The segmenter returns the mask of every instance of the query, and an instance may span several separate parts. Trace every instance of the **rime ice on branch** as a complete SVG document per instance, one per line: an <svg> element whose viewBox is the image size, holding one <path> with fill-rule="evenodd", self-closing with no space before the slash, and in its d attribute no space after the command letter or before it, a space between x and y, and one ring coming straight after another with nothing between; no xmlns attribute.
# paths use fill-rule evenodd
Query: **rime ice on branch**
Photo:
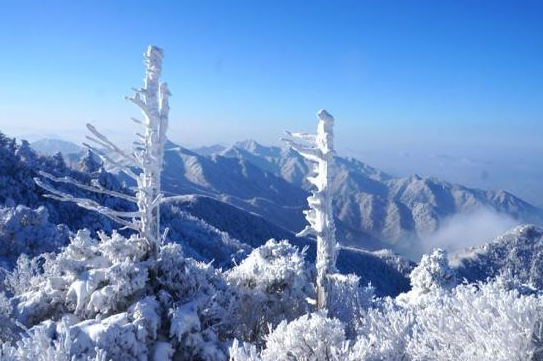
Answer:
<svg viewBox="0 0 543 361"><path fill-rule="evenodd" d="M304 211L309 225L296 236L302 237L313 234L317 239L317 309L323 309L327 307L331 287L329 275L336 272L337 246L335 236L335 227L332 212L332 198L329 188L331 177L331 165L335 152L333 148L333 130L334 118L325 110L320 110L317 115L319 119L317 134L297 133L285 132L291 137L300 140L302 144L287 139L283 140L294 150L314 164L315 175L308 178L309 182L316 186L308 200L309 210Z"/></svg>
<svg viewBox="0 0 543 361"><path fill-rule="evenodd" d="M154 46L149 46L144 56L145 60L146 72L143 88L134 89L135 95L128 99L138 106L142 112L144 120L132 119L137 123L142 124L144 128L144 135L137 133L137 139L131 152L124 151L97 130L91 124L87 124L87 128L93 135L86 138L99 147L83 144L95 152L102 160L120 169L137 182L137 191L135 196L108 190L97 183L86 185L67 177L58 178L45 172L41 172L42 179L35 178L36 183L50 193L46 196L62 201L73 202L86 209L98 212L129 229L139 232L141 238L145 240L148 245L151 255L155 254L161 239L160 230L160 218L159 205L162 199L162 195L160 186L163 163L164 146L168 124L169 107L168 100L170 93L166 84L159 81L162 68L163 50ZM133 212L117 211L101 205L92 200L84 198L78 198L57 189L43 181L43 177L54 182L71 184L82 189L119 198L135 203L139 209ZM139 174L134 171L136 168L140 170Z"/></svg>

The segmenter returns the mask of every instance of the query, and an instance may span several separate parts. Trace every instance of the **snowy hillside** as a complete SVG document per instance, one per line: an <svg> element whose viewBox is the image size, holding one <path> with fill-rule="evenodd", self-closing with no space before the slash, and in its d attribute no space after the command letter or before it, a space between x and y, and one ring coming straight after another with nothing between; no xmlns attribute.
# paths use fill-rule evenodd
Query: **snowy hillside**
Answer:
<svg viewBox="0 0 543 361"><path fill-rule="evenodd" d="M513 229L483 245L452 254L450 258L451 266L455 267L459 276L471 282L493 278L501 274L512 275L520 281L529 284L538 289L543 289L543 229L530 225L523 225Z"/></svg>
<svg viewBox="0 0 543 361"><path fill-rule="evenodd" d="M313 239L295 237L295 234L279 227L261 217L210 197L204 196L190 195L179 201L175 202L175 207L181 209L238 239L248 246L255 248L264 245L269 238L284 239L301 248L308 247L307 256L309 261L314 262L316 253L316 245ZM363 285L369 282L376 288L376 293L380 295L396 295L409 289L408 275L414 267L414 263L388 250L376 251L367 251L345 247L340 249L338 260L338 269L343 273L353 273L361 277Z"/></svg>

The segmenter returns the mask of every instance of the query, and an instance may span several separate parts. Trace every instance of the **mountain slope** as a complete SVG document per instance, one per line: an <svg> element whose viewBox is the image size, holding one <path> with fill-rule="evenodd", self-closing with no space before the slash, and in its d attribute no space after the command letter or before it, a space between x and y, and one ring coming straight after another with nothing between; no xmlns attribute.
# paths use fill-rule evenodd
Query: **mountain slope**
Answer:
<svg viewBox="0 0 543 361"><path fill-rule="evenodd" d="M58 139L45 138L34 142L30 143L31 148L43 155L47 155L51 156L58 152L65 154L63 155L81 153L83 149L76 144L71 142Z"/></svg>
<svg viewBox="0 0 543 361"><path fill-rule="evenodd" d="M292 231L303 228L305 222L302 211L305 207L307 192L268 172L262 170L248 161L242 159L219 156L206 157L170 143L166 146L162 186L166 195L176 195L195 194L206 195L253 213L263 216L274 224Z"/></svg>
<svg viewBox="0 0 543 361"><path fill-rule="evenodd" d="M314 263L316 256L316 245L313 239L295 237L294 233L279 227L260 216L248 212L227 203L219 201L211 197L198 195L188 195L180 198L174 203L175 207L205 221L209 225L227 233L231 236L254 248L262 245L271 238L286 239L291 243L301 248L308 246L307 255L310 261ZM361 283L365 285L369 282L375 287L377 295L395 295L409 290L410 286L408 276L414 266L412 262L387 250L373 252L345 247L341 247L338 257L337 266L341 273L355 273L361 277Z"/></svg>
<svg viewBox="0 0 543 361"><path fill-rule="evenodd" d="M460 278L465 278L470 282L492 278L502 273L509 273L514 276L520 281L531 285L539 289L543 288L543 229L532 225L525 225L516 227L490 242L478 247L470 248L450 255L450 263L456 270Z"/></svg>
<svg viewBox="0 0 543 361"><path fill-rule="evenodd" d="M456 185L434 178L423 178L415 175L409 177L399 178L389 175L352 158L335 157L335 173L331 187L334 194L334 206L337 219L338 239L346 245L371 249L390 247L399 252L416 258L424 249L422 242L431 238L443 223L455 215L475 212L483 208L506 215L520 222L543 224L543 211L505 191L484 191ZM288 149L276 147L267 147L252 141L239 142L219 153L224 157L231 157L251 163L265 171L282 178L292 184L308 190L310 185L304 180L311 171L311 166L300 156Z"/></svg>

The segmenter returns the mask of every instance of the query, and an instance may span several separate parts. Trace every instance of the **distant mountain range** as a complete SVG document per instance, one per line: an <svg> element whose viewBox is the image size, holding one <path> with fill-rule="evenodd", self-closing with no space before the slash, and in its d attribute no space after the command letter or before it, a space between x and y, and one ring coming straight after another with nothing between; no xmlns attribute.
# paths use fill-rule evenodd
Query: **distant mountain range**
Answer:
<svg viewBox="0 0 543 361"><path fill-rule="evenodd" d="M509 217L520 223L543 224L543 211L505 191L488 191L473 189L453 184L434 178L424 178L416 175L401 178L390 175L355 159L337 156L335 160L336 169L332 185L338 240L342 245L359 249L376 250L388 248L416 260L431 244L432 236L451 217L484 209ZM190 150L169 142L166 148L163 178L163 188L167 195L199 195L207 198L195 197L200 207L202 203L209 205L212 199L216 219L227 218L221 211L231 210L228 205L251 215L260 216L277 234L278 230L292 234L302 229L306 223L302 211L307 208L306 199L309 193L309 185L305 178L311 173L311 166L296 153L286 148L265 146L251 140L224 147L219 145ZM216 225L221 230L231 233L235 227L243 229L245 225L233 224Z"/></svg>
<svg viewBox="0 0 543 361"><path fill-rule="evenodd" d="M37 152L42 155L46 155L51 156L58 152L60 152L65 156L69 154L77 154L82 152L83 148L76 144L71 142L58 139L45 138L34 142L30 143L31 148Z"/></svg>
<svg viewBox="0 0 543 361"><path fill-rule="evenodd" d="M338 239L345 245L368 249L389 248L406 255L415 257L423 251L420 240L430 238L447 219L457 214L474 212L482 208L506 215L519 222L543 224L543 211L505 191L487 191L472 189L433 178L424 178L416 175L402 178L392 176L352 158L336 157L336 170L332 185L337 226L339 235ZM306 191L310 188L305 178L311 171L311 165L296 153L286 148L264 146L252 141L244 141L227 148L212 156L233 158L250 163Z"/></svg>

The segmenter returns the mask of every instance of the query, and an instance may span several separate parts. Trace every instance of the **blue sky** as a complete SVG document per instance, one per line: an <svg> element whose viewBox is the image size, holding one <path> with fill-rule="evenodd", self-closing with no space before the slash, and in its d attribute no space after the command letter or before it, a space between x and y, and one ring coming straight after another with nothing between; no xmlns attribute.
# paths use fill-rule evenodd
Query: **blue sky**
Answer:
<svg viewBox="0 0 543 361"><path fill-rule="evenodd" d="M170 138L188 146L253 138L265 143L277 142L284 128L309 131L315 128L317 109L326 108L337 118L337 143L347 152L380 161L376 154L407 152L411 154L453 154L460 157L487 158L511 157L513 162L530 154L543 154L543 1L490 1L474 0L434 1L144 1L49 1L1 0L0 43L3 49L0 63L0 129L10 135L36 137L51 134L76 141L82 140L85 123L90 121L120 140L129 139L129 117L138 114L135 108L123 100L133 86L139 86L143 75L142 52L149 43L165 48L164 76L173 92Z"/></svg>

